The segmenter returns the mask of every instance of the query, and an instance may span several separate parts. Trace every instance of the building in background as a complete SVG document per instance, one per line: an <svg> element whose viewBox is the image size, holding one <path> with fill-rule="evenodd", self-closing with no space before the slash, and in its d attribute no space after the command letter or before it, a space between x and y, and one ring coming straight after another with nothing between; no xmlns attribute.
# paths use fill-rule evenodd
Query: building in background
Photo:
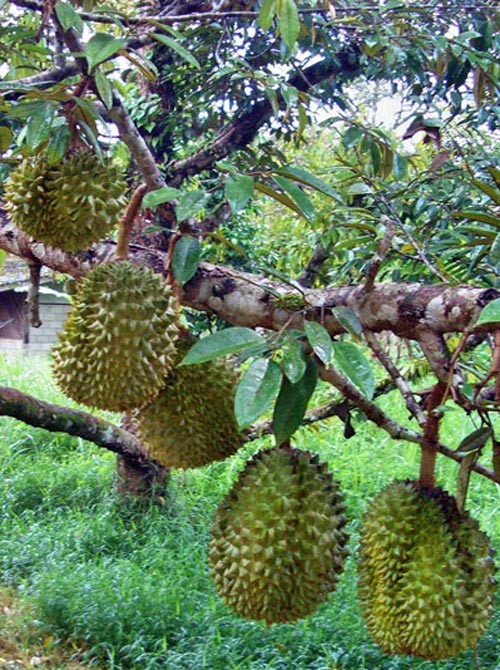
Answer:
<svg viewBox="0 0 500 670"><path fill-rule="evenodd" d="M8 256L1 267L0 272L0 353L49 354L51 347L57 342L57 334L62 328L67 315L70 309L70 304L61 282L57 281L52 271L43 267L40 283L40 315L42 324L38 329L30 326L28 317L27 298L29 286L29 269L25 262L12 256Z"/></svg>

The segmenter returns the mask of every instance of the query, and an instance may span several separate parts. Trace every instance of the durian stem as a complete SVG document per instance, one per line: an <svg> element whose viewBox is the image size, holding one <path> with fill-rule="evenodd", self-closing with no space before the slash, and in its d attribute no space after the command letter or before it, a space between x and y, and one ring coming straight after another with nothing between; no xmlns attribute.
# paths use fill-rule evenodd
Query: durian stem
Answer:
<svg viewBox="0 0 500 670"><path fill-rule="evenodd" d="M120 260L125 260L128 258L131 235L135 218L138 212L145 194L149 188L144 184L140 184L135 190L126 209L119 222L119 231L116 254L116 258Z"/></svg>
<svg viewBox="0 0 500 670"><path fill-rule="evenodd" d="M443 382L438 382L433 389L426 402L427 420L425 424L421 442L421 456L419 480L419 485L423 487L429 487L431 488L435 486L435 470L437 455L439 448L439 424L443 414L435 409L439 406L447 385Z"/></svg>
<svg viewBox="0 0 500 670"><path fill-rule="evenodd" d="M30 261L29 263L29 271L30 281L27 298L29 323L33 328L38 328L43 324L40 317L39 302L40 276L42 265L36 262Z"/></svg>
<svg viewBox="0 0 500 670"><path fill-rule="evenodd" d="M170 239L166 263L166 281L171 286L176 302L176 318L178 327L180 326L179 321L179 317L182 304L181 301L181 289L172 269L172 259L175 247L178 241L183 236L178 233L174 233Z"/></svg>

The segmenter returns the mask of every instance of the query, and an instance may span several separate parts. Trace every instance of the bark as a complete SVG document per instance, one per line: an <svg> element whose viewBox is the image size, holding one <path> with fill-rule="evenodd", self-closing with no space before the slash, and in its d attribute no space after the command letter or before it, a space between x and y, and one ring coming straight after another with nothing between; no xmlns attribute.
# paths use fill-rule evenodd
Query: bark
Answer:
<svg viewBox="0 0 500 670"><path fill-rule="evenodd" d="M289 285L270 280L263 276L240 272L223 266L201 263L195 276L183 287L180 300L184 306L213 314L234 325L280 330L284 327L301 329L305 319L319 321L333 337L345 331L332 312L336 306L347 306L356 313L364 329L373 332L389 331L402 338L417 340L429 333L439 336L453 332L463 332L471 328L481 309L490 301L500 296L500 291L466 286L431 285L395 283L376 283L367 293L362 285L305 289L303 309L295 311L284 308L282 297L295 290ZM30 261L37 261L54 270L80 279L94 266L115 259L116 243L108 241L95 245L88 250L77 254L68 254L33 240L8 223L4 215L4 223L0 227L0 248ZM134 245L130 246L130 260L141 265L147 265L157 272L163 272L167 261L167 252Z"/></svg>
<svg viewBox="0 0 500 670"><path fill-rule="evenodd" d="M63 432L92 442L125 458L130 462L135 463L139 466L146 465L149 459L145 456L140 440L129 432L103 419L81 410L59 406L39 399L15 389L0 385L0 415L10 416L32 426L42 428L54 432Z"/></svg>

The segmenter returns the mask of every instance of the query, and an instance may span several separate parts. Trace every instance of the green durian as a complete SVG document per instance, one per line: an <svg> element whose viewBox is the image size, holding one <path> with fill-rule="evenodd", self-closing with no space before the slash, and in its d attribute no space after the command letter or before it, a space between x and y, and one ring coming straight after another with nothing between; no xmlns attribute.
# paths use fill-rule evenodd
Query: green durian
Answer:
<svg viewBox="0 0 500 670"><path fill-rule="evenodd" d="M121 212L125 205L126 184L120 171L108 158L101 159L90 150L69 151L58 164L50 164L44 156L38 156L24 159L10 174L5 184L5 203L11 219L24 232L42 242L69 252L82 250L106 236L116 227Z"/></svg>
<svg viewBox="0 0 500 670"><path fill-rule="evenodd" d="M237 376L233 368L222 359L199 364L175 367L166 378L164 388L154 400L132 414L138 434L150 455L163 465L175 468L198 468L233 455L242 446L243 440L234 415L234 398L237 380ZM192 343L192 339L184 337L178 346L177 363L181 361Z"/></svg>
<svg viewBox="0 0 500 670"><path fill-rule="evenodd" d="M175 364L175 346L178 335L175 301L170 288L159 275L144 267L140 267L127 261L117 261L100 265L89 272L77 285L72 308L62 331L58 336L59 341L52 350L54 376L59 386L70 398L93 407L115 411L124 411L143 405L157 395L164 385L164 379Z"/></svg>
<svg viewBox="0 0 500 670"><path fill-rule="evenodd" d="M308 616L319 604L327 599L337 582L347 553L343 497L338 484L318 457L308 452L288 447L277 447L259 453L248 462L235 485L219 507L211 532L210 551L210 563L217 593L234 612L245 618L263 620L268 624L293 621Z"/></svg>
<svg viewBox="0 0 500 670"><path fill-rule="evenodd" d="M413 481L394 481L378 494L369 507L361 529L359 564L359 596L367 628L383 651L393 654L410 654L434 661L457 655L475 644L485 630L492 611L494 591L494 566L489 539L467 513L458 511L455 499L438 488L423 488Z"/></svg>

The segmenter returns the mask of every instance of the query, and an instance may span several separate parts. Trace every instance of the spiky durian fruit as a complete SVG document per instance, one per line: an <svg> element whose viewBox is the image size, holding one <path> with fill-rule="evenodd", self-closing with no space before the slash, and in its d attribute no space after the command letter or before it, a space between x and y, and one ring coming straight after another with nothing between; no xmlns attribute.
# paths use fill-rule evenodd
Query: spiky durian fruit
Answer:
<svg viewBox="0 0 500 670"><path fill-rule="evenodd" d="M100 265L89 272L77 285L72 308L58 342L52 350L54 375L61 389L72 399L94 407L116 411L125 411L150 401L163 387L165 377L175 363L175 345L178 335L175 304L170 288L161 277L147 268L137 266L123 260Z"/></svg>
<svg viewBox="0 0 500 670"><path fill-rule="evenodd" d="M439 488L421 488L413 481L394 481L371 502L362 527L359 563L359 595L367 627L377 643L385 652L395 654L410 654L437 661L457 654L474 645L485 629L492 610L494 586L494 566L488 538L469 515L458 510L455 500Z"/></svg>
<svg viewBox="0 0 500 670"><path fill-rule="evenodd" d="M126 184L121 173L109 159L101 159L91 151L82 150L70 152L57 164L49 164L46 158L39 156L23 160L21 164L11 172L5 186L5 202L12 221L27 234L44 243L72 252L83 249L106 236L116 225L125 201Z"/></svg>
<svg viewBox="0 0 500 670"><path fill-rule="evenodd" d="M194 365L176 367L166 378L164 388L153 401L135 412L133 418L139 435L150 455L163 465L183 469L201 467L215 461L222 460L234 454L243 442L234 414L234 399L237 377L233 369L222 359ZM178 349L177 362L180 362L192 343L191 338L184 338Z"/></svg>
<svg viewBox="0 0 500 670"><path fill-rule="evenodd" d="M286 447L280 447L260 452L249 461L236 484L219 507L213 527L210 545L210 562L217 592L236 613L250 619L263 620L268 624L293 621L308 615L325 599L335 586L347 552L343 498L336 482L315 454Z"/></svg>

